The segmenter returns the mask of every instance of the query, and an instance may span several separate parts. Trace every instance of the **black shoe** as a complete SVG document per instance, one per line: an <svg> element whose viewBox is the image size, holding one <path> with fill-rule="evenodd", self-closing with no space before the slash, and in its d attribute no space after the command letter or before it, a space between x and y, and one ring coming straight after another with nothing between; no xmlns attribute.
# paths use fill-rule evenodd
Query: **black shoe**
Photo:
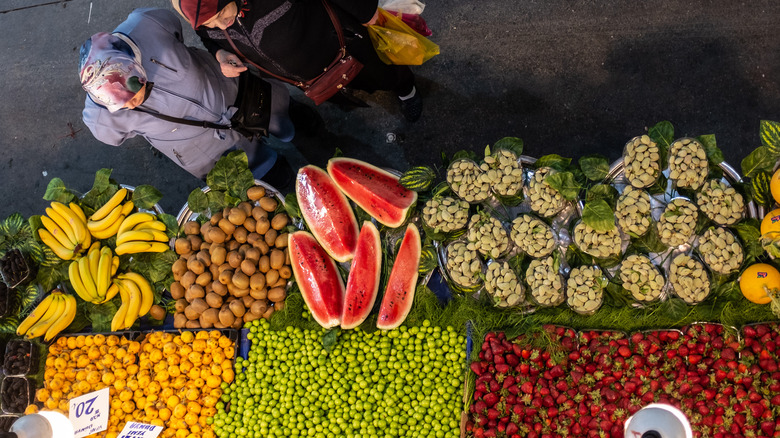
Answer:
<svg viewBox="0 0 780 438"><path fill-rule="evenodd" d="M322 124L322 120L317 111L309 106L290 98L290 103L288 113L297 133L300 133L306 136L311 136L315 135Z"/></svg>
<svg viewBox="0 0 780 438"><path fill-rule="evenodd" d="M414 96L408 99L404 100L399 99L401 112L404 116L407 121L412 122L416 122L421 117L423 106L423 102L421 94L419 90L416 90Z"/></svg>
<svg viewBox="0 0 780 438"><path fill-rule="evenodd" d="M289 163L285 157L280 154L272 167L261 179L281 192L294 181L294 173Z"/></svg>

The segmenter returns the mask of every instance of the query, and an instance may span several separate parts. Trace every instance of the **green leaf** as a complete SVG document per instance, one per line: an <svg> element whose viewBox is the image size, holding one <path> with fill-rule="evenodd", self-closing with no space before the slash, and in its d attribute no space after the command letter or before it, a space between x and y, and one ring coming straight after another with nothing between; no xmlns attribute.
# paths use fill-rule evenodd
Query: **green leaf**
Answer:
<svg viewBox="0 0 780 438"><path fill-rule="evenodd" d="M754 219L746 219L731 227L735 231L736 231L742 243L745 255L745 262L752 262L757 258L762 256L764 249L761 244L761 237L758 220Z"/></svg>
<svg viewBox="0 0 780 438"><path fill-rule="evenodd" d="M656 253L661 253L667 249L666 245L662 243L656 227L651 225L647 232L642 236L632 241L631 246L637 252L645 254Z"/></svg>
<svg viewBox="0 0 780 438"><path fill-rule="evenodd" d="M619 193L614 187L608 184L596 184L587 190L585 198L586 203L601 199L607 202L607 203L611 208L615 208L617 200L619 197Z"/></svg>
<svg viewBox="0 0 780 438"><path fill-rule="evenodd" d="M97 305L92 303L85 302L83 305L85 312L91 323L92 332L111 332L111 322L118 309L115 299L106 303Z"/></svg>
<svg viewBox="0 0 780 438"><path fill-rule="evenodd" d="M0 225L0 235L10 238L11 240L15 240L16 236L25 228L26 222L22 216L22 215L18 213L14 213L6 218Z"/></svg>
<svg viewBox="0 0 780 438"><path fill-rule="evenodd" d="M337 342L341 331L341 327L336 327L329 330L322 336L321 340L323 348L327 353L330 353Z"/></svg>
<svg viewBox="0 0 780 438"><path fill-rule="evenodd" d="M471 151L462 150L455 153L452 158L452 162L456 161L460 159L469 159L473 161L478 162L479 158L475 152Z"/></svg>
<svg viewBox="0 0 780 438"><path fill-rule="evenodd" d="M609 282L604 290L604 303L609 306L618 308L625 307L631 304L632 300L629 292L622 287L622 283L620 281L619 270L613 277L613 281Z"/></svg>
<svg viewBox="0 0 780 438"><path fill-rule="evenodd" d="M227 199L227 194L222 191L216 191L212 190L207 192L207 196L209 204L209 209L213 214L223 209L229 205Z"/></svg>
<svg viewBox="0 0 780 438"><path fill-rule="evenodd" d="M585 204L582 215L582 221L595 230L603 232L613 230L615 227L615 216L613 211L604 199L600 199Z"/></svg>
<svg viewBox="0 0 780 438"><path fill-rule="evenodd" d="M291 219L301 219L302 217L299 204L298 205L297 197L295 193L288 193L285 197L285 201L284 206L286 212Z"/></svg>
<svg viewBox="0 0 780 438"><path fill-rule="evenodd" d="M248 166L248 160L245 152L241 151L234 151L221 158L207 176L206 181L211 190L221 191L226 192L234 198L246 200L246 191L254 185L254 177Z"/></svg>
<svg viewBox="0 0 780 438"><path fill-rule="evenodd" d="M571 267L576 267L586 265L592 265L594 262L594 258L581 250L572 242L568 247L565 254L565 259L567 264Z"/></svg>
<svg viewBox="0 0 780 438"><path fill-rule="evenodd" d="M578 199L578 194L582 187L575 179L573 174L570 172L558 172L549 174L545 178L545 182L552 188L559 192L563 198L570 201L574 201Z"/></svg>
<svg viewBox="0 0 780 438"><path fill-rule="evenodd" d="M706 214L700 213L699 213L697 217L697 219L695 229L695 233L698 234L702 234L703 232L709 225L712 222Z"/></svg>
<svg viewBox="0 0 780 438"><path fill-rule="evenodd" d="M731 299L740 298L741 294L738 281L736 280L732 280L722 284L713 290L713 294L722 297L726 299Z"/></svg>
<svg viewBox="0 0 780 438"><path fill-rule="evenodd" d="M490 155L491 154L490 145L486 145L484 152L484 156L486 157Z"/></svg>
<svg viewBox="0 0 780 438"><path fill-rule="evenodd" d="M98 193L103 193L107 191L112 185L110 179L110 177L113 169L103 168L96 171L95 177L91 191ZM114 195L115 191L110 194Z"/></svg>
<svg viewBox="0 0 780 438"><path fill-rule="evenodd" d="M688 313L690 309L686 303L682 300L678 298L670 298L662 303L659 307L659 312L663 315L668 318L680 320L684 318Z"/></svg>
<svg viewBox="0 0 780 438"><path fill-rule="evenodd" d="M646 189L650 195L657 195L666 193L668 182L668 180L665 174L661 173L657 181L651 186Z"/></svg>
<svg viewBox="0 0 780 438"><path fill-rule="evenodd" d="M564 158L559 155L555 154L550 154L540 157L534 164L535 168L548 167L552 168L559 171L566 171L571 163L571 158Z"/></svg>
<svg viewBox="0 0 780 438"><path fill-rule="evenodd" d="M37 285L33 283L29 283L23 289L19 289L15 292L18 294L17 301L17 307L19 310L19 315L28 315L41 293L41 291Z"/></svg>
<svg viewBox="0 0 780 438"><path fill-rule="evenodd" d="M710 134L708 135L704 135L697 137L697 140L702 143L705 150L708 161L710 165L714 165L719 164L724 161L724 157L722 151L718 148L714 134Z"/></svg>
<svg viewBox="0 0 780 438"><path fill-rule="evenodd" d="M88 216L109 200L119 189L118 185L110 181L111 169L103 168L96 172L92 188L87 192L81 200L81 204Z"/></svg>
<svg viewBox="0 0 780 438"><path fill-rule="evenodd" d="M0 319L0 333L6 334L10 334L15 335L16 330L20 323L20 319L15 316L9 316Z"/></svg>
<svg viewBox="0 0 780 438"><path fill-rule="evenodd" d="M194 189L189 195L187 200L188 208L192 211L196 213L203 214L208 210L209 206L209 196L200 189Z"/></svg>
<svg viewBox="0 0 780 438"><path fill-rule="evenodd" d="M777 159L780 155L773 153L766 146L760 146L754 150L746 157L741 162L742 175L747 178L751 178L760 172L767 172L771 174Z"/></svg>
<svg viewBox="0 0 780 438"><path fill-rule="evenodd" d="M63 261L58 259L60 263L56 264L46 265L39 266L37 275L36 276L36 282L41 286L44 291L49 291L55 288L60 283L64 281L68 278L67 272L70 261Z"/></svg>
<svg viewBox="0 0 780 438"><path fill-rule="evenodd" d="M132 200L135 207L146 210L152 210L152 209L162 197L162 193L154 187L150 185L139 185L133 190Z"/></svg>
<svg viewBox="0 0 780 438"><path fill-rule="evenodd" d="M750 187L751 196L756 202L765 206L766 207L770 207L774 200L771 193L770 183L772 178L770 174L762 171L757 173L750 181L751 182Z"/></svg>
<svg viewBox="0 0 780 438"><path fill-rule="evenodd" d="M607 158L601 155L596 154L594 155L590 155L580 158L579 162L580 168L587 178L592 181L601 181L608 175L610 167Z"/></svg>
<svg viewBox="0 0 780 438"><path fill-rule="evenodd" d="M343 152L340 148L336 147L333 154L332 158L338 158L344 156Z"/></svg>
<svg viewBox="0 0 780 438"><path fill-rule="evenodd" d="M146 253L136 254L129 260L128 269L142 275L152 283L157 283L164 282L172 273L171 269L173 264L178 258L175 252L170 250L160 253Z"/></svg>
<svg viewBox="0 0 780 438"><path fill-rule="evenodd" d="M658 146L668 150L674 140L674 127L669 121L663 121L648 129L648 135Z"/></svg>
<svg viewBox="0 0 780 438"><path fill-rule="evenodd" d="M766 147L774 154L780 154L780 123L766 120L761 120L760 125L759 133L762 145Z"/></svg>
<svg viewBox="0 0 780 438"><path fill-rule="evenodd" d="M54 177L48 184L43 199L49 201L55 201L67 204L72 201L75 197L67 188L61 179Z"/></svg>
<svg viewBox="0 0 780 438"><path fill-rule="evenodd" d="M163 222L166 226L166 233L169 238L172 238L177 236L179 232L179 227L177 219L175 216L165 213L157 215L158 219Z"/></svg>
<svg viewBox="0 0 780 438"><path fill-rule="evenodd" d="M511 151L519 158L523 154L524 144L523 140L517 137L504 137L496 142L493 146L494 151L498 149L503 149Z"/></svg>

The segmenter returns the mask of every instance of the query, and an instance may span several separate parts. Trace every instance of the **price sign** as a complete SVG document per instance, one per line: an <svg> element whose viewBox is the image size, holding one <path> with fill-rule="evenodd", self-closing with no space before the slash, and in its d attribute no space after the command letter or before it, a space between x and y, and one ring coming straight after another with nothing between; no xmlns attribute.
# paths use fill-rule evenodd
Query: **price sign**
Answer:
<svg viewBox="0 0 780 438"><path fill-rule="evenodd" d="M155 438L163 431L163 427L143 423L133 422L127 422L122 431L117 438Z"/></svg>
<svg viewBox="0 0 780 438"><path fill-rule="evenodd" d="M109 389L105 388L100 390L71 399L69 403L69 418L73 426L75 434L75 438L79 438L99 432L107 430L109 411Z"/></svg>

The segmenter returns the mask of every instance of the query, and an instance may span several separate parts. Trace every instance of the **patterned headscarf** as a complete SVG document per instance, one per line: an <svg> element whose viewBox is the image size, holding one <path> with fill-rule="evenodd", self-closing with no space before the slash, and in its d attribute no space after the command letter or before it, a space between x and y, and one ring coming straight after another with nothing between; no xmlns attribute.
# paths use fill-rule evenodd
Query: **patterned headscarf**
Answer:
<svg viewBox="0 0 780 438"><path fill-rule="evenodd" d="M204 23L213 17L230 3L235 2L238 4L240 10L244 2L233 0L172 0L172 5L176 11L180 13L191 26L195 29L199 28Z"/></svg>
<svg viewBox="0 0 780 438"><path fill-rule="evenodd" d="M110 34L102 32L92 36L81 46L79 67L81 84L83 88L95 102L104 106L111 112L121 109L128 101L134 97L147 81L147 75L141 63L141 55L136 45L126 36L118 33Z"/></svg>

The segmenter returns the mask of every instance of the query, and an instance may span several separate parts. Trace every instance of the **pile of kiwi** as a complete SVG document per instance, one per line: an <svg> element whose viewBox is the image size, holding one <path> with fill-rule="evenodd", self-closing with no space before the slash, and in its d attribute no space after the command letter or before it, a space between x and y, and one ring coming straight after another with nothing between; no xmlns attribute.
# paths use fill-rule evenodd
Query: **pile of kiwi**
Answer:
<svg viewBox="0 0 780 438"><path fill-rule="evenodd" d="M278 202L275 198L268 196L263 186L253 186L246 192L249 200L214 214L201 224L197 221L188 221L183 226L184 236L175 239L175 251L181 257L172 265L174 280L169 291L175 301L174 328L240 328L244 323L261 318L269 319L273 312L283 309L288 281L292 275L288 250L288 234L285 230L290 222L289 217L283 212L276 213Z"/></svg>

